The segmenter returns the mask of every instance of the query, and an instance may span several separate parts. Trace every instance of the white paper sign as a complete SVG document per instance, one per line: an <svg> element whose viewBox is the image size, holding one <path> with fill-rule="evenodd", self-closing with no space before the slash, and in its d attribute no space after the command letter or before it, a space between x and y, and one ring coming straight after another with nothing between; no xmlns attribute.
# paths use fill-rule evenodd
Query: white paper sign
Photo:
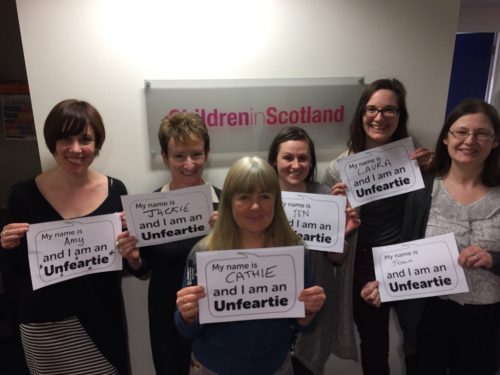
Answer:
<svg viewBox="0 0 500 375"><path fill-rule="evenodd" d="M376 278L379 282L379 291L382 302L445 295L468 292L468 288L463 269L458 263L458 250L453 232L446 234L394 245L373 248L373 254Z"/></svg>
<svg viewBox="0 0 500 375"><path fill-rule="evenodd" d="M129 232L138 238L138 247L178 241L184 239L202 236L210 233L209 219L213 209L210 185L205 184L197 186L165 192L131 195L125 195L121 197Z"/></svg>
<svg viewBox="0 0 500 375"><path fill-rule="evenodd" d="M304 304L297 299L304 286L304 247L299 246L258 249L211 251L200 252L196 254L198 284L205 287L206 297L199 301L199 318L201 324L207 323L276 318L292 318L305 316Z"/></svg>
<svg viewBox="0 0 500 375"><path fill-rule="evenodd" d="M424 186L418 162L409 158L414 149L412 139L409 137L398 141L362 152L340 159L338 163L341 179L348 187L346 193L352 207L357 207L370 202L420 189Z"/></svg>
<svg viewBox="0 0 500 375"><path fill-rule="evenodd" d="M121 222L119 214L111 214L35 224L31 224L27 233L28 253L33 290L88 274L120 270L122 269L122 257L115 251L115 244L116 238L121 231Z"/></svg>
<svg viewBox="0 0 500 375"><path fill-rule="evenodd" d="M346 204L346 198L342 196L286 192L282 192L283 207L285 211L290 225L296 233L300 235L304 241L308 249L342 253L344 246L345 220L346 220L345 210Z"/></svg>

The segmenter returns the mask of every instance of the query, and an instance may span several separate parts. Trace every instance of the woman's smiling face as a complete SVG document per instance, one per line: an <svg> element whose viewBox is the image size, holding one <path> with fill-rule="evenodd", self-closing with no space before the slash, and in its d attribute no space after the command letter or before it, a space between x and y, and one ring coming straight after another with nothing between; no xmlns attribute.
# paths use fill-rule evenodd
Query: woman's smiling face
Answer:
<svg viewBox="0 0 500 375"><path fill-rule="evenodd" d="M455 121L451 126L446 137L442 141L447 146L448 152L453 164L468 165L472 165L481 168L492 149L498 147L498 141L494 136L494 129L488 117L483 113L476 113L462 116ZM482 140L477 138L477 134L491 135L488 139ZM458 133L468 133L465 138L458 137Z"/></svg>
<svg viewBox="0 0 500 375"><path fill-rule="evenodd" d="M172 138L168 143L168 150L167 154L162 153L164 163L170 171L172 176L171 189L188 187L200 185L204 183L202 177L205 164L209 156L205 152L205 147L203 139L196 137L188 143L181 143Z"/></svg>
<svg viewBox="0 0 500 375"><path fill-rule="evenodd" d="M94 137L94 132L92 126L87 126L84 132L79 134L65 137L56 141L54 157L59 166L71 173L84 173L92 163L96 155L96 149Z"/></svg>
<svg viewBox="0 0 500 375"><path fill-rule="evenodd" d="M282 190L289 191L301 191L305 189L305 181L311 169L311 157L309 147L307 141L303 140L290 140L280 144L276 162L276 166Z"/></svg>
<svg viewBox="0 0 500 375"><path fill-rule="evenodd" d="M397 96L392 90L384 89L380 89L374 93L366 104L365 108L372 107L375 109L380 110L392 108L398 112L392 117L385 116L379 111L377 112L375 116L369 116L364 111L363 120L363 128L366 135L366 149L368 149L384 145L390 142L392 137L398 126L399 122L399 105Z"/></svg>
<svg viewBox="0 0 500 375"><path fill-rule="evenodd" d="M252 193L238 193L234 195L231 202L232 208L232 213L234 220L239 228L241 237L249 237L247 236L259 237L264 235L265 231L272 223L274 216L274 211L275 199L274 194L258 189Z"/></svg>

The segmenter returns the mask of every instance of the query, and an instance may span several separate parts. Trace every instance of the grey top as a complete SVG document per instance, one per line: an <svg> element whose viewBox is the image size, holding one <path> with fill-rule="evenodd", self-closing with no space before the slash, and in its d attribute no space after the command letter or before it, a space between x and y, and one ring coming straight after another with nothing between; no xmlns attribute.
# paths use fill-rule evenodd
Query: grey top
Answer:
<svg viewBox="0 0 500 375"><path fill-rule="evenodd" d="M327 297L322 309L317 315L313 324L301 332L296 341L295 356L316 375L323 374L324 366L332 352L342 359L358 360L357 347L354 334L354 326L352 318L352 273L354 257L348 246L344 246L344 252L347 252L347 257L341 265L335 267L328 258L326 252L310 251L314 282L315 284L323 287ZM307 185L307 193L330 194L331 189L328 185L317 183Z"/></svg>
<svg viewBox="0 0 500 375"><path fill-rule="evenodd" d="M311 182L313 183L307 183L306 188L306 192L308 193L321 194L330 194L331 190L326 184L315 182Z"/></svg>
<svg viewBox="0 0 500 375"><path fill-rule="evenodd" d="M491 188L482 198L468 205L464 205L454 200L449 194L445 187L441 178L436 178L433 185L432 202L426 232L426 237L454 232L459 251L463 250L471 245L475 245L492 252L500 252L500 187ZM482 268L464 268L465 274L469 288L469 293L454 294L447 297L461 304L491 304L500 302L500 276Z"/></svg>

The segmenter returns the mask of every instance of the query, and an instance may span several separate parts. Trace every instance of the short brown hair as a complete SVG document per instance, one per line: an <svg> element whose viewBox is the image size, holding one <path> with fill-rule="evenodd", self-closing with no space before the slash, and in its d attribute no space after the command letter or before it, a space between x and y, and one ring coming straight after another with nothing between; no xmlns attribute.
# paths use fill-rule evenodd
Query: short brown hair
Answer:
<svg viewBox="0 0 500 375"><path fill-rule="evenodd" d="M50 112L45 120L44 129L44 136L46 144L50 152L54 155L57 141L67 137L77 135L83 133L89 125L93 129L97 156L105 140L105 128L101 117L98 111L92 105L87 102L74 99L67 99L57 104Z"/></svg>
<svg viewBox="0 0 500 375"><path fill-rule="evenodd" d="M210 151L210 140L207 128L204 122L200 116L194 113L188 112L175 112L175 113L163 119L158 132L158 138L162 151L166 156L168 152L168 143L171 138L180 143L190 143L197 137L203 140L205 155Z"/></svg>

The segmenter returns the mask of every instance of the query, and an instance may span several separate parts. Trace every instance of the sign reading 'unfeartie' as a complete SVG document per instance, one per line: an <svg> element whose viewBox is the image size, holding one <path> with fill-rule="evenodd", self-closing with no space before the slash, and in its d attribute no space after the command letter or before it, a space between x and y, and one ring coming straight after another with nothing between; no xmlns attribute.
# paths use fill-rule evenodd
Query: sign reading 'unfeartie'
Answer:
<svg viewBox="0 0 500 375"><path fill-rule="evenodd" d="M125 212L128 229L138 240L137 246L139 247L178 241L183 239L203 236L210 231L209 220L213 208L210 185L199 185L199 186L163 192L145 194L125 195L121 197Z"/></svg>
<svg viewBox="0 0 500 375"><path fill-rule="evenodd" d="M105 215L35 224L31 224L27 233L28 253L33 290L88 274L119 270L122 270L122 257L115 251L115 243L117 235L121 232L121 221L118 214Z"/></svg>
<svg viewBox="0 0 500 375"><path fill-rule="evenodd" d="M300 292L304 287L304 248L300 246L289 247L198 252L196 255L198 284L205 287L206 297L199 301L199 314L200 323L205 323L261 319L269 318L304 317L304 304L297 299Z"/></svg>
<svg viewBox="0 0 500 375"><path fill-rule="evenodd" d="M410 156L414 149L412 139L409 137L402 140L354 154L345 158L340 159L338 163L341 179L347 186L347 196L352 207L357 207L370 202L420 189L424 187L421 173L416 160L411 160Z"/></svg>

